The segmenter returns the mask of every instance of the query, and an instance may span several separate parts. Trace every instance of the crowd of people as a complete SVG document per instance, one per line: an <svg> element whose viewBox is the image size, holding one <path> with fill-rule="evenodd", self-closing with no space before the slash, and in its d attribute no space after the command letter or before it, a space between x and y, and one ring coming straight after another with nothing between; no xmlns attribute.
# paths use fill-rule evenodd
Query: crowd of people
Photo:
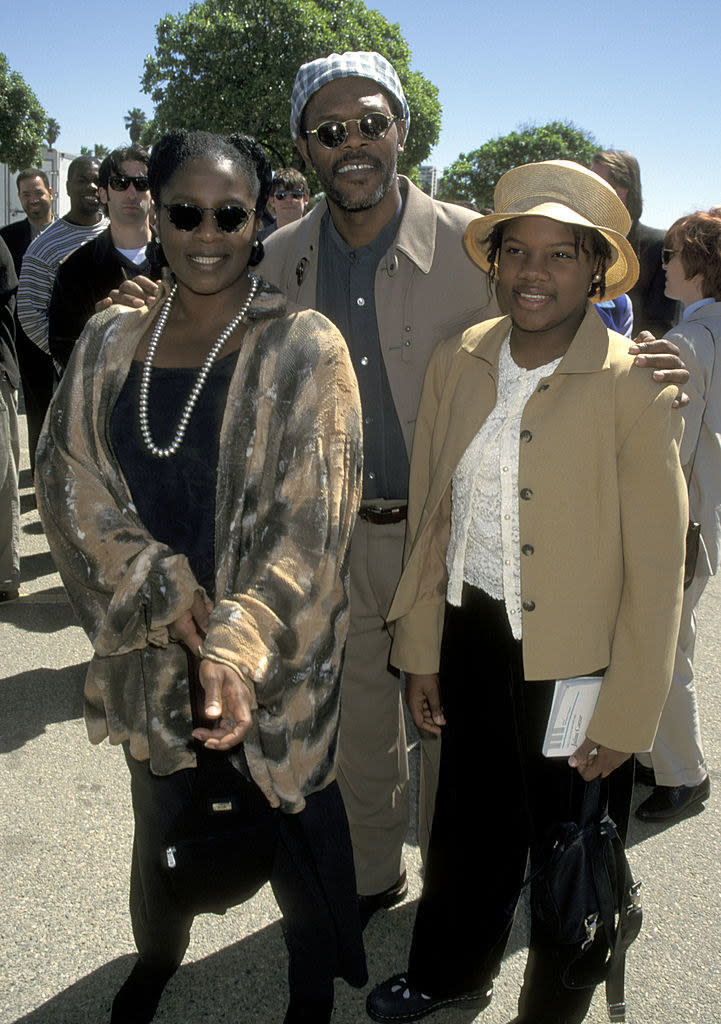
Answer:
<svg viewBox="0 0 721 1024"><path fill-rule="evenodd" d="M19 594L17 391L22 385L38 506L55 564L93 649L84 691L89 740L121 745L129 771L135 825L129 905L139 960L113 1002L112 1024L149 1022L188 945L193 918L204 906L177 881L199 867L202 846L187 834L192 819L212 856L234 863L242 830L247 888L208 897L223 909L270 881L284 920L290 986L285 1024L331 1021L335 977L359 987L368 981L362 931L374 913L402 902L408 889L403 849L409 826L409 773L401 686L422 742L418 837L426 867L407 968L371 991L366 1010L375 1021L411 1021L450 1005L484 1007L489 1004L529 859L533 870L546 835L561 821L577 820L588 784L603 778L603 799L625 835L635 772L654 787L636 813L650 822L677 820L710 796L692 674L696 605L719 560L721 489L721 394L714 351L721 338L721 207L681 218L665 233L643 226L639 163L626 151L598 152L590 169L561 160L524 165L500 177L491 215L434 200L396 171L413 114L394 68L380 54L348 51L301 66L290 99L291 137L324 194L309 211L309 183L295 167L272 171L263 148L247 136L173 130L147 152L136 144L69 164L69 213L53 220L52 190L42 169L28 167L16 179L26 219L0 229L0 601ZM516 1024L581 1024L595 989L565 986L554 936L535 918ZM599 697L583 740L567 760L541 753L557 680L600 678ZM482 864L467 833L492 821ZM481 786L487 803L483 821L466 814ZM609 947L601 929L593 947L602 959Z"/></svg>

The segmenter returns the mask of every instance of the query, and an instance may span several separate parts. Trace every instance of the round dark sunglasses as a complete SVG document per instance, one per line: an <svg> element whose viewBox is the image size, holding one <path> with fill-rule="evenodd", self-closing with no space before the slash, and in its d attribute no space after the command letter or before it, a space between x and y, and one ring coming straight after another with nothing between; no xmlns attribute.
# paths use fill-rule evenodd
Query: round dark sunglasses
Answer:
<svg viewBox="0 0 721 1024"><path fill-rule="evenodd" d="M301 199L304 195L303 191L298 189L288 190L279 189L272 194L275 199L282 201L289 197L296 199Z"/></svg>
<svg viewBox="0 0 721 1024"><path fill-rule="evenodd" d="M114 173L109 176L108 183L111 188L116 191L126 191L132 183L137 192L144 192L149 190L149 181L147 176L131 176L123 174Z"/></svg>
<svg viewBox="0 0 721 1024"><path fill-rule="evenodd" d="M662 263L665 267L669 263L673 256L677 254L678 251L667 248L663 248L661 253Z"/></svg>
<svg viewBox="0 0 721 1024"><path fill-rule="evenodd" d="M349 134L347 125L356 124L359 132L363 138L372 141L383 139L393 124L402 119L389 116L381 112L370 112L359 118L351 118L344 121L329 121L321 123L316 129L308 130L307 135L315 135L320 145L325 148L332 149L344 144Z"/></svg>
<svg viewBox="0 0 721 1024"><path fill-rule="evenodd" d="M193 204L178 203L174 204L162 204L172 225L180 231L191 231L197 228L201 223L205 212L210 212L213 216L218 228L223 232L232 233L243 229L255 212L238 205L229 204L218 208L203 208Z"/></svg>

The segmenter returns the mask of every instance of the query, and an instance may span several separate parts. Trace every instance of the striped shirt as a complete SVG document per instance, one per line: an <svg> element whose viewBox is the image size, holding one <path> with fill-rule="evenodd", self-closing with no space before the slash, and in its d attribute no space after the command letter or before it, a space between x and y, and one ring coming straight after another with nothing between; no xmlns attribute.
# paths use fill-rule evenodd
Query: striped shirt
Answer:
<svg viewBox="0 0 721 1024"><path fill-rule="evenodd" d="M20 322L28 337L44 351L49 353L48 338L48 311L58 265L67 256L102 232L109 224L107 217L103 217L93 226L76 225L62 218L55 221L32 242L24 254L17 296L17 311Z"/></svg>

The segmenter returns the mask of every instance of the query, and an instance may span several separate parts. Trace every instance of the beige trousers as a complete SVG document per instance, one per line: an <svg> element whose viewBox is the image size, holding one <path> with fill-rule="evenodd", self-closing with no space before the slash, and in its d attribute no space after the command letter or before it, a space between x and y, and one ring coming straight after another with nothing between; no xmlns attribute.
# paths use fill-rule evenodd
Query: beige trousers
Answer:
<svg viewBox="0 0 721 1024"><path fill-rule="evenodd" d="M390 633L385 620L401 572L405 524L376 525L358 519L352 540L350 563L351 615L342 682L338 768L338 781L349 820L359 894L375 894L395 883L403 869L403 846L409 825L409 778L405 728L398 676L389 671Z"/></svg>
<svg viewBox="0 0 721 1024"><path fill-rule="evenodd" d="M708 579L708 575L700 574L695 576L684 595L671 687L661 717L655 741L650 755L639 754L640 763L653 767L656 783L664 786L697 785L704 779L707 773L702 744L693 670L693 661L696 633L696 609Z"/></svg>

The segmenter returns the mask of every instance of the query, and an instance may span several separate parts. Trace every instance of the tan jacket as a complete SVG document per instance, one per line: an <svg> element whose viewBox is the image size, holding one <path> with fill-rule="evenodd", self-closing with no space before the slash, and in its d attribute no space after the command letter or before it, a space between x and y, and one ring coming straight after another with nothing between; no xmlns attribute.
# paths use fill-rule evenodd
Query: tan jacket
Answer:
<svg viewBox="0 0 721 1024"><path fill-rule="evenodd" d="M519 464L519 499L524 669L528 680L563 678L607 669L589 737L619 751L643 750L651 746L670 680L681 605L681 586L687 513L686 490L677 452L682 418L670 410L676 388L659 389L645 370L632 369L627 340L605 328L591 306L560 366L529 399L523 415ZM463 453L496 403L497 356L510 323L507 317L473 327L438 347L429 367L419 411L411 469L406 565L388 618L397 620L391 662L407 671L430 673L438 670L447 578L445 560L449 534L452 475Z"/></svg>
<svg viewBox="0 0 721 1024"><path fill-rule="evenodd" d="M425 370L438 342L499 313L487 276L467 256L461 242L466 226L476 215L463 208L431 199L402 176L399 181L404 201L403 213L396 237L380 261L375 277L375 302L382 353L394 401L409 455ZM320 227L327 205L324 200L306 217L273 233L264 243L266 255L259 269L266 279L276 284L294 303L315 309Z"/></svg>

